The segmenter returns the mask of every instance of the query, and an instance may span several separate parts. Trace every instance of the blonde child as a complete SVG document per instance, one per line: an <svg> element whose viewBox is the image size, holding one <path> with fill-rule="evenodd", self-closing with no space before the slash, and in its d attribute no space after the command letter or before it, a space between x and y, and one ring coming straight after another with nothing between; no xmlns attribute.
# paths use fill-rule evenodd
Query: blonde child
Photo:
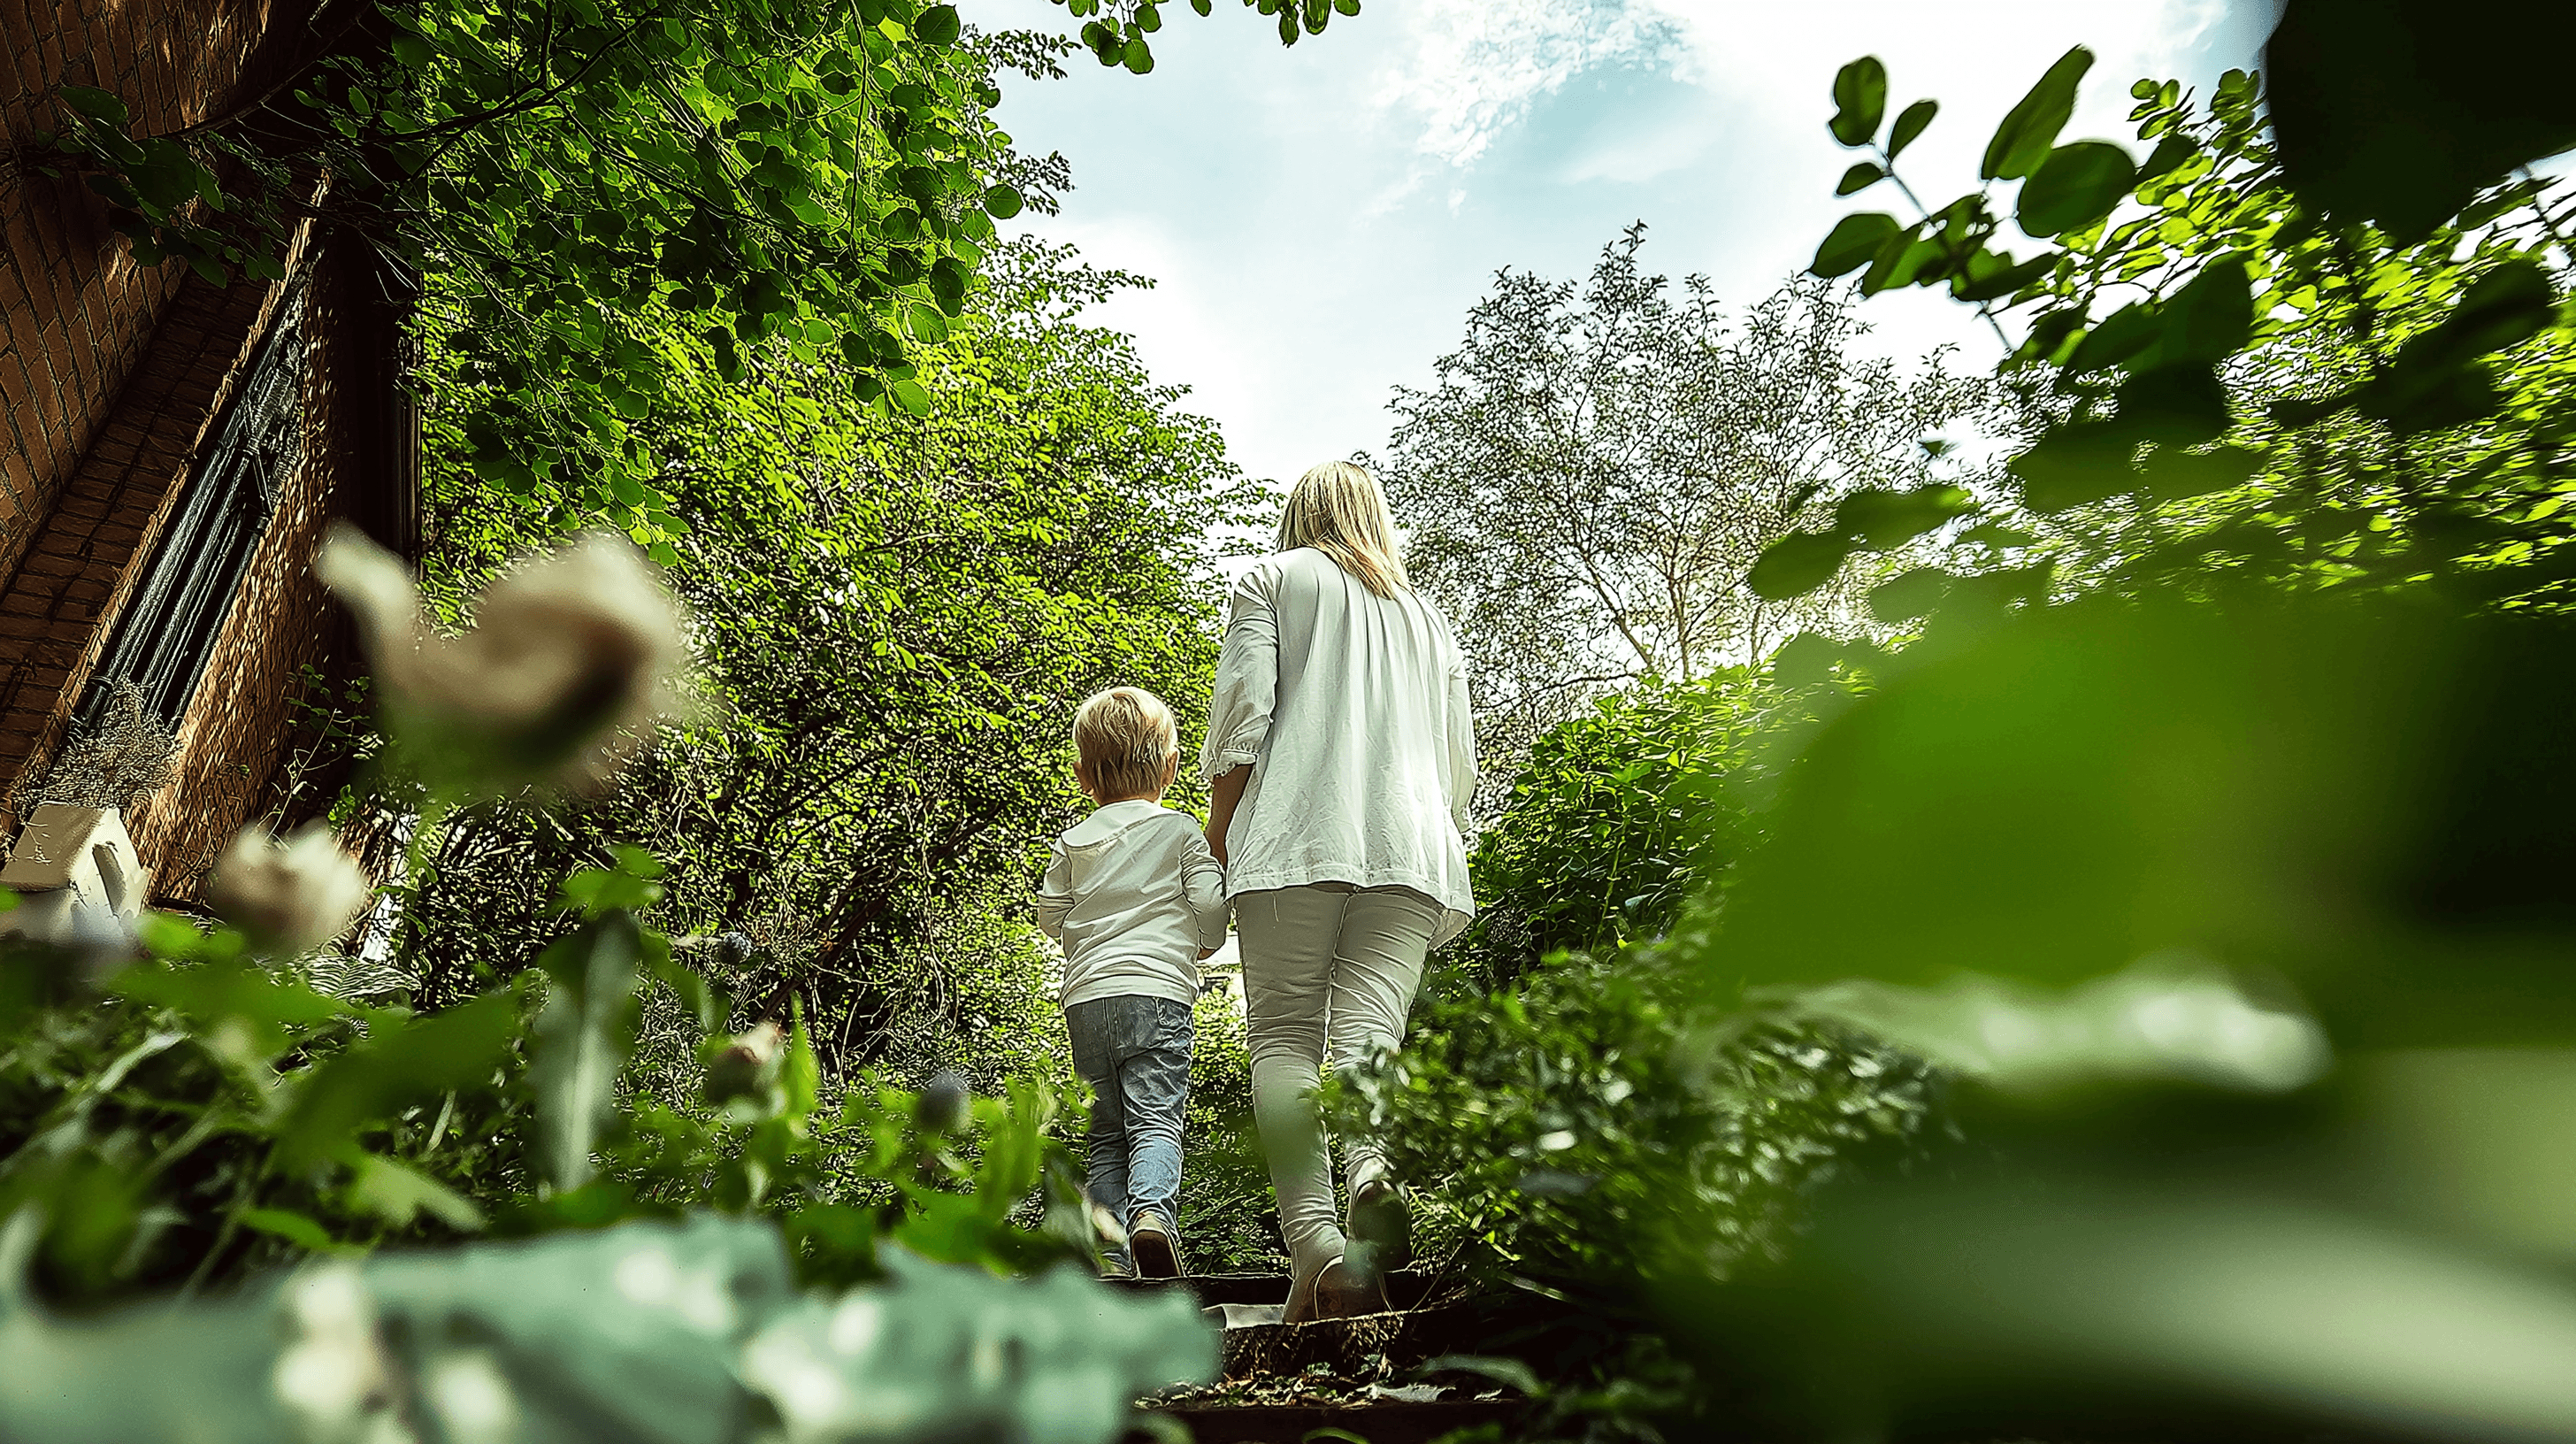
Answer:
<svg viewBox="0 0 2576 1444"><path fill-rule="evenodd" d="M1131 1247L1109 1254L1110 1267L1150 1278L1180 1274L1176 1207L1194 1031L1191 1015L1200 980L1197 965L1223 942L1228 924L1222 872L1193 817L1161 805L1179 763L1174 717L1166 704L1141 688L1117 687L1088 698L1075 716L1076 779L1097 809L1057 839L1038 894L1038 925L1065 950L1064 1007L1077 1070L1096 1094L1089 1135L1088 1189L1093 1202L1113 1214L1127 1232Z"/></svg>

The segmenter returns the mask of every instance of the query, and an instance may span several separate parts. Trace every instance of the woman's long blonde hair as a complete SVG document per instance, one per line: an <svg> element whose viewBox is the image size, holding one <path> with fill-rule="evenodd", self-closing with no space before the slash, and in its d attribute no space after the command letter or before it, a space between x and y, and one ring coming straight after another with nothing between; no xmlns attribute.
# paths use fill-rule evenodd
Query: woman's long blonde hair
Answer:
<svg viewBox="0 0 2576 1444"><path fill-rule="evenodd" d="M1291 491L1280 523L1278 549L1282 552L1302 547L1318 549L1379 597L1392 597L1411 588L1397 545L1390 511L1378 482L1367 469L1349 462L1326 462L1305 472Z"/></svg>

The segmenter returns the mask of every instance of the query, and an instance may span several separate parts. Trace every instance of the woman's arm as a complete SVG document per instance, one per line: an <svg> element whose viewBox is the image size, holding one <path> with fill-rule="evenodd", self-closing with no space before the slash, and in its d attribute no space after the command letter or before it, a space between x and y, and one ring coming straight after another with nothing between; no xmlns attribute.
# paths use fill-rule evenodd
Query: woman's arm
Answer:
<svg viewBox="0 0 2576 1444"><path fill-rule="evenodd" d="M1226 835L1253 771L1251 766L1238 766L1216 777L1210 784L1210 806L1206 837L1210 851L1221 865L1228 861Z"/></svg>
<svg viewBox="0 0 2576 1444"><path fill-rule="evenodd" d="M1445 785L1453 823L1463 838L1468 829L1479 776L1476 740L1467 670L1463 660L1455 664L1447 680L1443 726L1448 755Z"/></svg>
<svg viewBox="0 0 2576 1444"><path fill-rule="evenodd" d="M1268 734L1276 698L1278 675L1278 639L1269 593L1273 580L1269 567L1257 565L1236 580L1230 598L1228 627L1222 643L1212 690L1211 714L1201 756L1201 775L1210 788L1210 812L1206 836L1211 852L1220 863L1229 863L1226 835Z"/></svg>

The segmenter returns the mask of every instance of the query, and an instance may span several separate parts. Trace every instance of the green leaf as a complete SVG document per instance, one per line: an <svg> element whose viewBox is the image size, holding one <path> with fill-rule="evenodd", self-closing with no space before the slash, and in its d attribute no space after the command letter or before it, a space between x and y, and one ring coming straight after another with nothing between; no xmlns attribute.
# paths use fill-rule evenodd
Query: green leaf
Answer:
<svg viewBox="0 0 2576 1444"><path fill-rule="evenodd" d="M1846 536L1796 532L1768 546L1746 577L1748 587L1765 600L1781 601L1810 593L1828 582L1854 549L1854 541Z"/></svg>
<svg viewBox="0 0 2576 1444"><path fill-rule="evenodd" d="M520 997L515 991L499 991L435 1014L382 1030L324 1062L300 1079L278 1138L279 1154L292 1166L310 1166L334 1156L355 1133L420 1099L488 1085L520 1028Z"/></svg>
<svg viewBox="0 0 2576 1444"><path fill-rule="evenodd" d="M2405 437L2465 424L2493 415L2502 405L2503 397L2490 368L2480 361L2461 362L2400 387L2366 389L2360 409L2387 422L2396 436Z"/></svg>
<svg viewBox="0 0 2576 1444"><path fill-rule="evenodd" d="M1867 598L1870 615L1883 624L1894 625L1928 615L1937 610L1949 591L1953 578L1938 567L1925 566L1911 569L1871 590Z"/></svg>
<svg viewBox="0 0 2576 1444"><path fill-rule="evenodd" d="M960 16L955 6L942 4L923 11L914 21L912 27L913 35L923 43L937 49L948 49L958 41L962 28Z"/></svg>
<svg viewBox="0 0 2576 1444"><path fill-rule="evenodd" d="M316 1221L302 1214L282 1209L254 1207L237 1210L232 1217L242 1225L287 1241L310 1252L326 1253L355 1251L353 1247L336 1240Z"/></svg>
<svg viewBox="0 0 2576 1444"><path fill-rule="evenodd" d="M1883 118L1888 78L1883 64L1877 58L1865 56L1842 67L1834 80L1832 93L1838 109L1828 126L1837 141L1849 148L1868 144L1875 135Z"/></svg>
<svg viewBox="0 0 2576 1444"><path fill-rule="evenodd" d="M606 913L544 950L537 962L551 981L547 1004L538 1021L529 1078L537 1093L541 1156L546 1175L557 1189L573 1189L588 1181L593 1171L592 1154L600 1127L614 1112L616 1077L626 1058L638 1014L636 993L640 936L633 914L621 909Z"/></svg>
<svg viewBox="0 0 2576 1444"><path fill-rule="evenodd" d="M1881 166L1870 162L1861 162L1853 165L1847 170L1836 188L1835 195L1848 196L1886 177L1887 173Z"/></svg>
<svg viewBox="0 0 2576 1444"><path fill-rule="evenodd" d="M360 1154L353 1164L354 1173L348 1192L350 1206L381 1216L396 1227L408 1227L419 1213L425 1210L451 1227L465 1232L481 1231L486 1221L481 1210L470 1200L432 1178L398 1162L373 1154Z"/></svg>
<svg viewBox="0 0 2576 1444"><path fill-rule="evenodd" d="M1888 240L1900 232L1894 217L1885 213L1857 213L1843 217L1820 245L1810 266L1811 273L1821 277L1832 278L1842 276L1868 263Z"/></svg>
<svg viewBox="0 0 2576 1444"><path fill-rule="evenodd" d="M1936 280L1947 270L1948 250L1934 237L1917 235L1910 229L1883 244L1859 283L1862 294L1873 295L1883 291Z"/></svg>
<svg viewBox="0 0 2576 1444"><path fill-rule="evenodd" d="M2266 110L2280 173L2307 212L2341 221L2375 220L2398 247L2413 246L2514 169L2576 147L2576 106L2565 83L2565 58L2576 31L2564 6L2511 4L2434 5L2418 0L2301 0L2286 7L2265 51Z"/></svg>
<svg viewBox="0 0 2576 1444"><path fill-rule="evenodd" d="M2225 391L2209 362L2165 364L2130 375L2117 389L2119 408L2118 424L2137 438L2172 446L2193 446L2223 434L2231 423Z"/></svg>
<svg viewBox="0 0 2576 1444"><path fill-rule="evenodd" d="M2126 493L2139 483L2130 463L2137 439L2127 427L2111 422L2079 422L2056 426L2008 464L2008 471L2022 482L2024 504L2036 513L2052 514Z"/></svg>
<svg viewBox="0 0 2576 1444"><path fill-rule="evenodd" d="M2437 329L2440 350L2459 357L2484 355L2513 346L2545 329L2555 318L2557 302L2547 273L2537 261L2521 258L2501 262L2478 277L2468 288L2450 316Z"/></svg>
<svg viewBox="0 0 2576 1444"><path fill-rule="evenodd" d="M2019 263L2012 262L2008 254L1990 251L1979 251L1971 256L1965 268L1952 277L1953 296L1963 301L1980 302L2012 294L2048 275L2063 257L2064 252L2046 251Z"/></svg>
<svg viewBox="0 0 2576 1444"><path fill-rule="evenodd" d="M2011 179L2026 176L2046 160L2059 132L2071 115L2078 84L2094 60L2091 52L2079 45L2066 52L2002 121L1984 154L1979 173L1982 179Z"/></svg>
<svg viewBox="0 0 2576 1444"><path fill-rule="evenodd" d="M1801 632L1782 644L1770 657L1769 669L1774 679L1782 686L1795 688L1822 684L1831 680L1833 666L1844 657L1844 648L1831 639L1812 632Z"/></svg>
<svg viewBox="0 0 2576 1444"><path fill-rule="evenodd" d="M2084 323L2087 314L2084 305L2079 304L2048 310L2034 322L2031 330L2002 368L2008 370L2045 362L2053 362L2063 359Z"/></svg>
<svg viewBox="0 0 2576 1444"><path fill-rule="evenodd" d="M953 316L960 314L968 283L968 274L955 258L941 257L931 269L926 280L944 315Z"/></svg>
<svg viewBox="0 0 2576 1444"><path fill-rule="evenodd" d="M1882 551L1897 547L1976 509L1973 497L1964 488L1943 484L1932 484L1905 491L1874 487L1863 488L1848 495L1836 506L1834 531L1869 550Z"/></svg>
<svg viewBox="0 0 2576 1444"><path fill-rule="evenodd" d="M300 979L277 975L258 965L240 962L211 962L190 967L156 963L125 970L108 983L109 991L137 1001L178 1010L210 1037L231 1040L227 1051L240 1062L264 1062L284 1051L292 1039L305 1035L314 1025L350 1014L349 1005L315 991Z"/></svg>
<svg viewBox="0 0 2576 1444"><path fill-rule="evenodd" d="M2222 491L2243 485L2264 463L2268 455L2258 447L2224 446L2204 453L2159 446L2140 466L2144 495L2158 501L2175 500Z"/></svg>
<svg viewBox="0 0 2576 1444"><path fill-rule="evenodd" d="M1132 73L1142 75L1150 73L1154 67L1154 59L1149 45L1142 35L1131 36L1126 42L1122 54L1123 65Z"/></svg>
<svg viewBox="0 0 2576 1444"><path fill-rule="evenodd" d="M889 390L895 402L904 410L915 416L928 416L933 408L930 396L917 380L907 378L894 383Z"/></svg>
<svg viewBox="0 0 2576 1444"><path fill-rule="evenodd" d="M904 315L905 322L913 337L924 344L937 345L947 340L948 328L946 320L936 308L917 304L906 308Z"/></svg>
<svg viewBox="0 0 2576 1444"><path fill-rule="evenodd" d="M2359 388L2347 390L2313 398L2283 398L2269 403L2266 408L2267 417L2276 425L2292 429L2304 427L2355 404L2362 397Z"/></svg>
<svg viewBox="0 0 2576 1444"><path fill-rule="evenodd" d="M1937 101L1924 99L1914 103L1901 112L1892 129L1886 149L1888 159L1892 162L1934 119L1938 111Z"/></svg>
<svg viewBox="0 0 2576 1444"><path fill-rule="evenodd" d="M2121 363L2154 343L2161 331L2161 321L2151 304L2141 301L2125 306L2083 337L2063 368L2070 374L2080 375Z"/></svg>
<svg viewBox="0 0 2576 1444"><path fill-rule="evenodd" d="M800 1013L792 1031L780 1072L780 1080L785 1096L784 1114L791 1118L804 1118L815 1110L819 1093L820 1067Z"/></svg>
<svg viewBox="0 0 2576 1444"><path fill-rule="evenodd" d="M2135 179L2135 168L2123 148L2106 142L2080 141L2055 148L2021 188L2016 207L2017 220L2026 234L2043 239L2084 227L2108 215L2130 189Z"/></svg>
<svg viewBox="0 0 2576 1444"><path fill-rule="evenodd" d="M2155 364L2192 363L2213 364L2230 356L2245 344L2253 318L2248 268L2241 256L2227 255L2213 261L2162 307L2162 326Z"/></svg>
<svg viewBox="0 0 2576 1444"><path fill-rule="evenodd" d="M2141 184L2168 174L2198 152L2198 145L2188 137L2177 133L2167 135L2160 140L2147 161L2139 170L2137 179Z"/></svg>
<svg viewBox="0 0 2576 1444"><path fill-rule="evenodd" d="M982 204L985 213L997 219L1010 219L1019 213L1024 203L1021 193L1009 185L996 184L983 193Z"/></svg>
<svg viewBox="0 0 2576 1444"><path fill-rule="evenodd" d="M108 91L87 86L65 85L57 93L65 103L81 114L107 125L122 127L130 124L131 114L124 102Z"/></svg>

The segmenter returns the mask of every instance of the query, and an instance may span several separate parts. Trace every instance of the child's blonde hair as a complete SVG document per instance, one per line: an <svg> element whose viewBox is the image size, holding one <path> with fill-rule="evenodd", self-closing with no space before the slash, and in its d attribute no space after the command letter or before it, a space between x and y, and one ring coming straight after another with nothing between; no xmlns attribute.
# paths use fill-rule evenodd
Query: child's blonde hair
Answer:
<svg viewBox="0 0 2576 1444"><path fill-rule="evenodd" d="M1141 688L1120 685L1089 697L1076 712L1073 734L1082 774L1099 802L1156 796L1164 790L1177 766L1178 748L1174 715L1163 701Z"/></svg>
<svg viewBox="0 0 2576 1444"><path fill-rule="evenodd" d="M1309 469L1293 487L1283 512L1277 546L1282 552L1308 546L1321 551L1378 596L1391 597L1409 588L1409 579L1399 553L1390 512L1378 482L1368 470L1350 462L1328 462Z"/></svg>

